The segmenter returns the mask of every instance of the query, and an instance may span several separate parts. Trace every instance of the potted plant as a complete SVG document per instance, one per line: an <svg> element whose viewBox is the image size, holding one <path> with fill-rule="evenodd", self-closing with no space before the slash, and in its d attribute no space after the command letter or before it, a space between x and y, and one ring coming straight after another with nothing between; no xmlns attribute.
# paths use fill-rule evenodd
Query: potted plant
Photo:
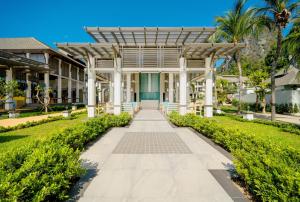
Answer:
<svg viewBox="0 0 300 202"><path fill-rule="evenodd" d="M71 117L71 110L68 109L68 106L64 107L66 108L63 112L62 110L62 114L64 118L68 118Z"/></svg>
<svg viewBox="0 0 300 202"><path fill-rule="evenodd" d="M16 112L16 103L13 99L13 96L16 95L22 95L22 90L21 92L18 88L18 82L15 80L8 81L0 80L0 100L5 103L6 107L8 110L9 114L9 118L15 118L19 116L19 114L20 113Z"/></svg>
<svg viewBox="0 0 300 202"><path fill-rule="evenodd" d="M243 119L247 120L251 120L249 121L254 120L254 116L253 112L250 111L250 106L247 106L247 111L243 113Z"/></svg>

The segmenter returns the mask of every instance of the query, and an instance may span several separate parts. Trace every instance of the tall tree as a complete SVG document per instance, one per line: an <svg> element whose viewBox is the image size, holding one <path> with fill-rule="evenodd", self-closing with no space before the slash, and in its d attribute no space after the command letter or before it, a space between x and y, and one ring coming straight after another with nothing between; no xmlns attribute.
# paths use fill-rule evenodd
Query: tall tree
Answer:
<svg viewBox="0 0 300 202"><path fill-rule="evenodd" d="M275 57L273 61L271 73L271 92L272 90L271 101L272 114L271 118L273 122L276 118L276 113L275 102L276 104L275 95L275 78L276 70L278 66L278 61L280 57L281 53L283 36L282 33L284 28L286 27L290 20L294 15L296 10L299 6L299 2L295 2L292 0L264 0L264 6L257 9L259 16L260 20L260 24L265 26L271 29L277 33L276 52Z"/></svg>
<svg viewBox="0 0 300 202"><path fill-rule="evenodd" d="M234 5L233 9L227 12L224 16L220 16L216 18L216 20L218 31L217 31L221 36L224 41L232 43L240 43L244 42L247 37L256 33L258 26L257 19L255 15L255 9L251 8L246 9L245 5L247 0L237 0ZM237 66L239 73L239 97L238 114L241 110L241 102L242 80L241 52L238 50L234 53L233 58Z"/></svg>
<svg viewBox="0 0 300 202"><path fill-rule="evenodd" d="M286 38L283 42L283 44L286 49L288 53L292 58L291 59L295 66L299 68L300 64L300 22L298 22L294 24L291 30Z"/></svg>

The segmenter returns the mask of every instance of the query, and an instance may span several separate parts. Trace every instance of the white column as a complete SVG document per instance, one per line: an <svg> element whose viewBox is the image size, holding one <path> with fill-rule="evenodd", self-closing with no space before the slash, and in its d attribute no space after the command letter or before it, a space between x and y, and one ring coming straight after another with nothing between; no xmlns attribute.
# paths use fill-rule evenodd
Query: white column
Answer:
<svg viewBox="0 0 300 202"><path fill-rule="evenodd" d="M179 75L175 74L174 77L175 75L174 81L175 79L175 101L173 102L178 102L179 104L179 84L180 86L179 81Z"/></svg>
<svg viewBox="0 0 300 202"><path fill-rule="evenodd" d="M96 111L96 89L95 82L96 78L95 71L94 66L95 68L95 59L92 57L90 57L88 61L88 67L89 65L87 72L88 70L88 87L87 85L88 91L88 117L93 118L91 117L95 117Z"/></svg>
<svg viewBox="0 0 300 202"><path fill-rule="evenodd" d="M48 101L49 97L49 91L50 85L49 76L49 72L48 70L45 74L44 72L44 76L45 90L45 102L48 102L49 100ZM44 67L49 70L49 53L44 53L46 66Z"/></svg>
<svg viewBox="0 0 300 202"><path fill-rule="evenodd" d="M164 79L165 81L164 73L160 73L160 103L163 103L163 99L164 87Z"/></svg>
<svg viewBox="0 0 300 202"><path fill-rule="evenodd" d="M187 111L187 77L186 66L186 62L185 58L181 57L179 60L180 67L179 80L179 91L180 89L179 96L179 111L181 115L185 115Z"/></svg>
<svg viewBox="0 0 300 202"><path fill-rule="evenodd" d="M31 104L32 102L31 91L32 91L31 87L30 74L31 76L30 72L26 72L26 82L27 86L26 93L26 104Z"/></svg>
<svg viewBox="0 0 300 202"><path fill-rule="evenodd" d="M127 73L126 76L126 102L131 102L131 73Z"/></svg>
<svg viewBox="0 0 300 202"><path fill-rule="evenodd" d="M98 103L102 103L102 85L99 81L98 86Z"/></svg>
<svg viewBox="0 0 300 202"><path fill-rule="evenodd" d="M79 103L79 68L77 68L77 75L76 79L77 77L76 84L76 102Z"/></svg>
<svg viewBox="0 0 300 202"><path fill-rule="evenodd" d="M121 58L115 58L114 61L114 114L117 115L121 113Z"/></svg>
<svg viewBox="0 0 300 202"><path fill-rule="evenodd" d="M63 60L59 59L58 74L58 78L57 76L58 81L57 88L57 103L62 103L62 77L61 79L62 72L61 63L62 65L62 61Z"/></svg>
<svg viewBox="0 0 300 202"><path fill-rule="evenodd" d="M136 102L139 102L140 101L139 96L139 90L140 92L139 87L139 73L136 73L135 76L135 86L136 98Z"/></svg>
<svg viewBox="0 0 300 202"><path fill-rule="evenodd" d="M206 117L212 117L213 115L213 74L211 66L211 58L209 57L210 58L205 58L205 64L206 72L205 79L206 77L205 92L205 98L204 115Z"/></svg>
<svg viewBox="0 0 300 202"><path fill-rule="evenodd" d="M172 103L174 102L174 79L173 75L174 77L173 73L169 73L169 102Z"/></svg>
<svg viewBox="0 0 300 202"><path fill-rule="evenodd" d="M86 78L87 72L87 68L84 69L83 85L83 103L86 104L87 104L87 85Z"/></svg>
<svg viewBox="0 0 300 202"><path fill-rule="evenodd" d="M113 101L114 92L113 87L113 81L110 81L109 86L109 103L111 103L112 105Z"/></svg>
<svg viewBox="0 0 300 202"><path fill-rule="evenodd" d="M12 105L13 99L12 100L13 95L9 94L7 95L7 99L5 103L5 110L9 110L12 109ZM10 69L6 70L6 82L12 81L13 77L12 73L13 74L12 68L8 68Z"/></svg>
<svg viewBox="0 0 300 202"><path fill-rule="evenodd" d="M68 86L68 103L72 103L72 71L71 70L72 66L73 65L69 64L69 71Z"/></svg>
<svg viewBox="0 0 300 202"><path fill-rule="evenodd" d="M26 93L26 104L30 104L32 103L32 99L31 92L32 91L31 87L30 74L31 76L30 72L26 72L26 82L27 86ZM26 58L30 58L30 53L26 53Z"/></svg>

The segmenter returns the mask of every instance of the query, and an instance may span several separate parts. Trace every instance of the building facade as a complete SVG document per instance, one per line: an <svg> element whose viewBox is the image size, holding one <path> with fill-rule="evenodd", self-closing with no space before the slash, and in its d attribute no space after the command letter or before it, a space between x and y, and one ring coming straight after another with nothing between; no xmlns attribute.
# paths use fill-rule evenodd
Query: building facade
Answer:
<svg viewBox="0 0 300 202"><path fill-rule="evenodd" d="M129 103L139 103L142 108L149 108L158 109L159 105L166 103L170 104L174 103L177 104L180 114L185 114L188 110L190 89L189 83L193 78L203 74L205 78L205 116L211 117L213 113L213 92L212 88L213 84L213 64L216 59L232 54L235 51L244 47L244 44L217 43L210 43L209 39L215 32L216 28L198 27L145 27L126 27L122 28L116 27L89 27L85 30L95 41L95 43L58 43L57 45L60 50L77 58L85 59L87 61L88 87L88 117L95 117L96 91L96 83L108 86L109 96L109 101L113 107L114 114L119 114L122 110L123 106Z"/></svg>
<svg viewBox="0 0 300 202"><path fill-rule="evenodd" d="M85 88L85 64L66 55L55 50L34 38L0 38L0 50L7 52L21 58L26 58L40 63L39 67L34 67L28 68L28 65L20 66L16 66L13 64L1 62L0 76L7 81L12 79L17 80L21 89L25 91L26 104L36 103L35 94L35 87L39 84L44 85L46 89L51 89L49 95L51 99L50 104L71 103L81 103L85 102L86 93ZM13 56L10 60L14 60Z"/></svg>

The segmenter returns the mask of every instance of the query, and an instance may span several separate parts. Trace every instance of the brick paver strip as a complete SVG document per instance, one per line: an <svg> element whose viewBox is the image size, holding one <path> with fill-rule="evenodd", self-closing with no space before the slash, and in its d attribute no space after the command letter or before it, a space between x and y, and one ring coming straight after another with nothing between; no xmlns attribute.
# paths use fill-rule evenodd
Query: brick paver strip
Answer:
<svg viewBox="0 0 300 202"><path fill-rule="evenodd" d="M175 132L127 132L115 148L112 154L187 154L192 153L188 147L182 140Z"/></svg>

